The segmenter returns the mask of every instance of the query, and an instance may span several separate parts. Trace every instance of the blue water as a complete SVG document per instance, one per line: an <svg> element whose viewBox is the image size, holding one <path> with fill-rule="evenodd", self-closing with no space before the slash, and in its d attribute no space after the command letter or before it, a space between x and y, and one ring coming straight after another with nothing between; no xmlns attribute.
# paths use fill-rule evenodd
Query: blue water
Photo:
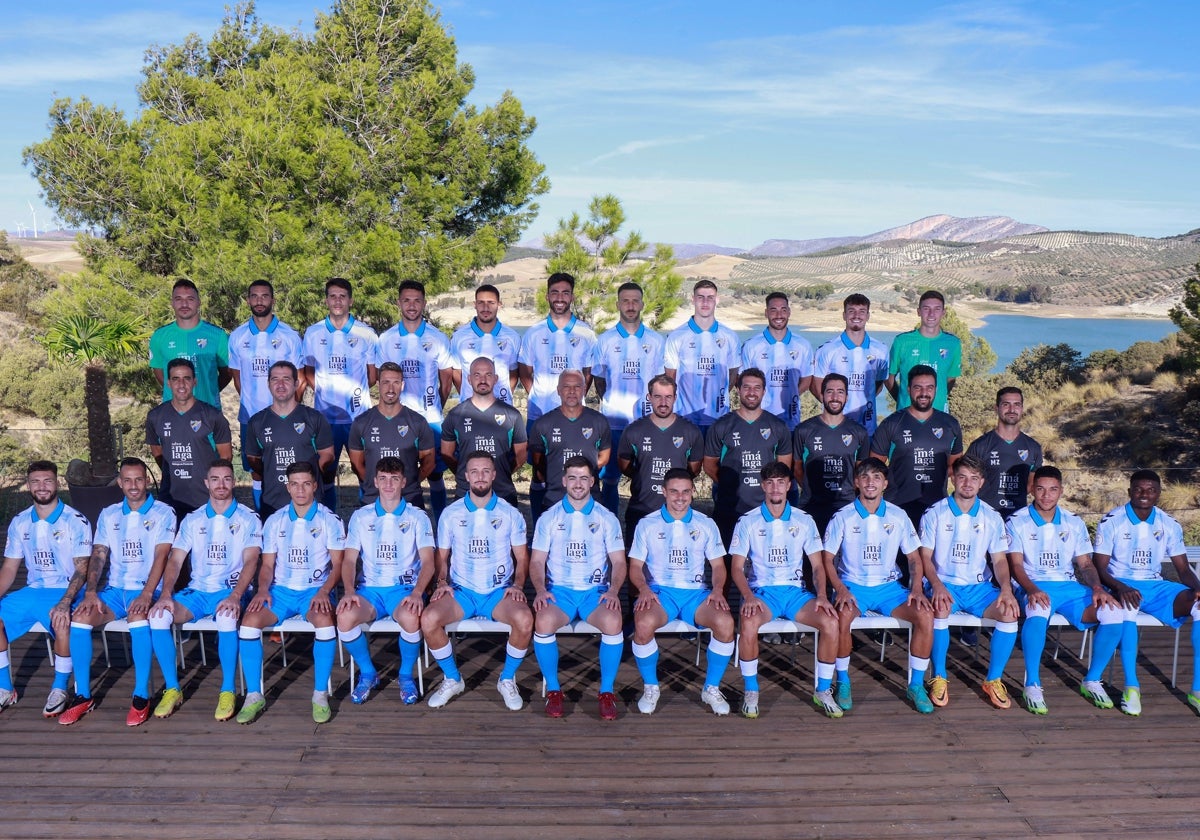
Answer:
<svg viewBox="0 0 1200 840"><path fill-rule="evenodd" d="M985 317L983 327L973 332L987 340L998 358L993 372L1000 372L1026 348L1041 343L1050 344L1067 343L1085 356L1097 350L1107 349L1124 350L1138 341L1158 341L1178 329L1170 320L1139 318L1044 318L1022 315L998 314ZM838 335L840 331L801 330L802 334L815 348L825 341ZM870 336L890 345L897 332L868 329ZM765 324L754 330L738 332L742 340L761 331Z"/></svg>

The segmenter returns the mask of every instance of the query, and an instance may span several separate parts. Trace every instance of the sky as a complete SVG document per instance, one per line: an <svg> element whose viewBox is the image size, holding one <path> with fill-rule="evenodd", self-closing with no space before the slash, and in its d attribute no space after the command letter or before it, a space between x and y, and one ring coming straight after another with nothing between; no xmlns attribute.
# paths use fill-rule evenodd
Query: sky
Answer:
<svg viewBox="0 0 1200 840"><path fill-rule="evenodd" d="M631 226L652 241L751 247L765 240L868 234L938 213L967 217L1001 215L1050 228L1168 236L1200 228L1200 66L1194 56L1200 5L1145 2L840 3L617 0L576 4L538 0L445 0L439 12L477 78L471 101L485 106L510 89L539 124L530 144L553 184L524 240L535 239L602 192L621 198ZM0 34L0 229L45 227L52 216L22 159L22 148L47 136L48 108L57 97L86 97L133 112L145 48L180 42L190 31L209 36L225 13L222 0L66 0L52 4L8 4ZM315 12L329 6L310 0L261 0L256 11L264 23L311 31Z"/></svg>

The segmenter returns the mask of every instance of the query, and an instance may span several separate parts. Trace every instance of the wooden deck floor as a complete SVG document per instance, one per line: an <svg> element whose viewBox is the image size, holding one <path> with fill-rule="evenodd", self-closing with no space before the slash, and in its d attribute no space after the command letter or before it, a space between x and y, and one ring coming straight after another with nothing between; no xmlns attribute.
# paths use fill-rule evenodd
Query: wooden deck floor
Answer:
<svg viewBox="0 0 1200 840"><path fill-rule="evenodd" d="M1044 675L1051 715L1039 719L1020 709L993 711L977 693L978 667L955 642L950 706L925 718L902 701L903 649L895 645L880 665L866 639L853 664L856 709L841 721L827 721L808 704L811 658L802 652L793 670L785 644L764 652L762 716L756 721L715 717L699 705L692 644L663 641L663 703L652 718L635 712L640 683L628 653L618 681L622 718L606 725L595 716L595 642L580 637L562 640L567 717L549 721L540 710L538 670L530 658L518 680L530 704L518 714L505 711L493 687L501 655L496 636L465 639L458 647L469 690L443 710L401 706L394 684L395 660L390 640L375 640L376 661L386 667L386 689L361 708L348 703L347 671L335 667L334 719L320 728L309 721L310 671L303 638L290 641L291 666L268 662L269 710L255 725L217 724L211 717L219 676L191 654L185 678L186 705L172 718L128 730L123 723L132 677L123 666L97 667L103 705L75 727L61 727L39 715L51 673L39 638L14 644L14 670L25 695L19 705L0 714L0 836L7 838L238 838L555 837L745 838L1200 837L1196 772L1200 722L1156 667L1143 677L1145 714L1137 719L1094 709L1075 693L1079 664L1067 651ZM1144 633L1146 659L1169 672L1171 633ZM735 709L740 697L740 678L732 668L724 681ZM1009 670L1009 685L1020 684L1019 649Z"/></svg>

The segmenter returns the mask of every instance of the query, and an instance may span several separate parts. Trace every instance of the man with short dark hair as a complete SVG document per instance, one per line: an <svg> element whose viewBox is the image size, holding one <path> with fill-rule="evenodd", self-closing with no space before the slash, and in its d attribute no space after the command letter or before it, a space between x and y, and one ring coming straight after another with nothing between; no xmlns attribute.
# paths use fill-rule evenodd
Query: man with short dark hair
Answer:
<svg viewBox="0 0 1200 840"><path fill-rule="evenodd" d="M458 389L460 402L473 396L469 375L473 361L481 356L492 361L494 369L493 393L497 399L509 405L513 404L513 393L518 380L518 359L522 339L515 331L500 322L498 312L502 305L499 290L492 284L482 284L476 288L474 295L475 316L467 323L457 329L451 336L453 386Z"/></svg>
<svg viewBox="0 0 1200 840"><path fill-rule="evenodd" d="M848 396L848 379L840 373L830 373L825 376L820 385L821 413L801 423L793 432L792 439L794 477L801 487L799 506L813 518L821 535L835 512L854 500L853 473L855 464L869 455L869 435L865 427L845 416L844 409Z"/></svg>
<svg viewBox="0 0 1200 840"><path fill-rule="evenodd" d="M346 536L340 519L316 499L320 484L316 468L308 461L296 461L286 469L288 504L270 516L263 525L263 544L255 595L245 610L239 632L239 651L246 697L236 721L240 724L253 723L265 710L266 700L262 690L263 645L262 630L299 615L314 626L312 718L319 725L331 718L328 690L336 645L334 589L340 578Z"/></svg>
<svg viewBox="0 0 1200 840"><path fill-rule="evenodd" d="M593 465L585 455L573 455L564 463L561 480L566 492L560 503L551 506L537 521L532 543L530 577L536 592L534 603L534 654L546 683L545 713L552 718L562 717L564 697L559 681L556 630L578 618L600 630L599 662L600 666L599 713L602 720L616 720L617 710L614 683L623 652L622 615L620 592L626 576L626 559L621 532L615 515L602 506L597 506L591 495L595 481Z"/></svg>
<svg viewBox="0 0 1200 840"><path fill-rule="evenodd" d="M584 379L584 395L590 386L592 367L594 363L597 340L592 328L578 319L573 312L575 278L568 273L556 272L547 279L546 298L550 311L546 319L531 326L523 335L519 355L519 378L528 394L527 420L530 431L538 418L562 403L557 390L560 375L567 370L580 370Z"/></svg>
<svg viewBox="0 0 1200 840"><path fill-rule="evenodd" d="M298 380L297 369L289 362L276 362L269 371L269 382L272 394L272 404L252 417L248 425L248 436L242 444L256 478L262 481L263 490L258 513L265 520L276 511L288 505L290 500L287 488L287 470L291 464L302 461L312 464L319 474L329 468L334 458L333 438L328 422L321 413L298 402L296 397Z"/></svg>
<svg viewBox="0 0 1200 840"><path fill-rule="evenodd" d="M198 618L213 617L216 625L221 684L214 718L225 722L234 716L236 709L235 681L238 651L237 626L261 554L262 526L253 510L237 502L234 496L235 481L232 461L219 458L208 467L205 483L209 493L208 503L184 518L172 546L163 575L160 596L150 611L149 619L156 657L164 674L175 674L177 666L172 628ZM192 572L187 588L174 594L184 562L190 555Z"/></svg>
<svg viewBox="0 0 1200 840"><path fill-rule="evenodd" d="M403 404L404 376L401 366L392 360L380 363L378 374L379 403L356 418L352 424L347 446L351 465L360 483L362 504L372 504L379 495L374 482L378 461L386 457L396 458L403 464L405 477L404 494L406 501L424 510L424 500L420 483L434 471L435 463L434 445L437 437L423 415Z"/></svg>
<svg viewBox="0 0 1200 840"><path fill-rule="evenodd" d="M249 418L271 404L271 394L268 383L269 369L277 361L288 361L299 368L303 366L302 339L296 330L279 319L273 311L275 301L273 284L268 280L260 279L251 282L247 290L246 300L250 313L250 318L231 332L229 340L229 364L234 386L239 395L238 421L240 425L240 440L246 440ZM255 505L258 505L261 494L261 481L255 481L253 488ZM297 400L302 399L306 384L302 375L298 384ZM249 472L251 468L243 450L242 461L243 469Z"/></svg>
<svg viewBox="0 0 1200 840"><path fill-rule="evenodd" d="M1140 684L1136 674L1138 642L1137 615L1139 611L1152 616L1168 627L1179 627L1190 618L1192 622L1190 633L1193 655L1193 681L1185 700L1193 710L1200 713L1200 581L1188 561L1181 525L1157 506L1161 491L1161 480L1155 471L1144 469L1131 473L1128 490L1129 502L1109 512L1097 525L1093 559L1101 580L1123 604L1125 610L1120 647L1124 686L1120 709L1126 714L1139 715L1141 711ZM1180 582L1163 580L1162 569L1169 560Z"/></svg>
<svg viewBox="0 0 1200 840"><path fill-rule="evenodd" d="M540 417L533 425L529 443L530 460L533 466L533 480L546 486L538 506L531 496L531 509L535 521L544 512L560 502L565 494L564 476L565 462L575 455L582 455L597 470L606 466L611 454L611 441L608 423L603 415L583 404L586 377L580 370L566 370L559 376L558 389L561 404Z"/></svg>
<svg viewBox="0 0 1200 840"><path fill-rule="evenodd" d="M726 580L725 549L714 521L692 507L694 480L688 469L671 469L664 478L665 503L657 514L645 517L638 525L629 553L630 582L639 594L633 607L635 629L632 650L645 687L637 707L642 714L653 714L661 696L657 670L659 655L655 632L674 619L710 630L706 674L700 700L718 715L728 715L729 705L720 689L720 680L734 652L734 619L723 593ZM705 567L711 569L712 589L705 586Z"/></svg>
<svg viewBox="0 0 1200 840"><path fill-rule="evenodd" d="M9 523L3 563L0 567L0 711L16 703L18 698L12 679L9 655L9 642L22 636L38 622L54 636L54 679L43 712L44 718L56 717L65 710L69 697L67 689L73 666L69 644L70 612L85 584L92 547L92 528L87 518L58 499L58 470L53 461L32 461L27 467L27 487L34 504L14 516ZM26 567L26 586L18 590L10 591L22 561Z"/></svg>
<svg viewBox="0 0 1200 840"><path fill-rule="evenodd" d="M420 697L413 674L420 648L420 616L424 607L423 595L434 575L436 547L431 522L425 512L409 504L404 497L406 481L404 465L397 457L385 456L374 466L373 485L378 489L374 502L357 510L351 517L342 568L343 595L336 611L339 638L361 671L349 697L354 704L364 703L380 680L370 654L368 640L361 627L388 615L400 625L398 682L403 704L414 705Z"/></svg>
<svg viewBox="0 0 1200 840"><path fill-rule="evenodd" d="M228 336L222 328L201 319L200 295L195 284L188 279L178 279L172 286L171 305L175 320L155 330L149 341L149 363L156 379L162 387L162 401L168 401L173 397L166 379L167 365L172 359L185 358L192 362L196 373L195 398L220 408L220 392L231 379L229 367Z"/></svg>
<svg viewBox="0 0 1200 840"><path fill-rule="evenodd" d="M937 389L937 373L930 367L919 365L908 370L909 406L891 414L880 423L871 441L872 456L889 464L889 480L886 499L904 510L915 528L919 527L921 519L928 507L946 496L946 483L949 471L963 451L962 434L958 420L932 406Z"/></svg>
<svg viewBox="0 0 1200 840"><path fill-rule="evenodd" d="M1063 491L1061 471L1045 464L1033 473L1033 504L1021 509L1007 521L1008 553L1013 578L1019 586L1018 596L1026 617L1020 633L1026 671L1023 696L1028 711L1039 716L1048 713L1039 673L1049 620L1057 612L1080 630L1099 626L1093 636L1091 661L1079 692L1100 709L1108 709L1114 706L1100 680L1122 638L1123 606L1104 589L1092 560L1092 545L1084 520L1058 506Z"/></svg>
<svg viewBox="0 0 1200 840"><path fill-rule="evenodd" d="M458 669L445 625L462 619L481 616L509 625L510 629L503 668L496 686L508 710L519 711L524 704L516 684L516 673L527 653L533 630L533 617L523 590L529 568L525 519L517 509L495 494L492 487L497 473L495 459L487 452L477 450L467 453L463 460L466 494L447 507L438 524L436 586L421 617L421 628L429 650L445 676L428 701L430 708L441 708L466 689Z"/></svg>
<svg viewBox="0 0 1200 840"><path fill-rule="evenodd" d="M351 281L335 276L325 283L325 302L329 316L307 328L303 337L304 372L314 391L314 408L326 418L332 435L334 457L326 464L322 464L323 502L332 512L337 510L337 472L342 452L346 445L353 420L371 407L370 389L376 382L375 354L378 337L372 328L352 315L353 294Z"/></svg>
<svg viewBox="0 0 1200 840"><path fill-rule="evenodd" d="M439 456L444 404L453 387L453 362L449 338L426 320L426 299L424 283L407 278L400 284L398 301L400 320L379 337L375 358L381 389L383 365L391 361L402 369L403 387L400 404L425 418L434 435L433 456L434 461L420 478L406 473L407 499L421 498L420 481L429 480L432 513L435 521L446 504L446 490L443 478L445 467ZM366 476L373 476L373 470L366 470ZM364 477L360 472L360 484Z"/></svg>
<svg viewBox="0 0 1200 840"><path fill-rule="evenodd" d="M763 331L746 340L741 349L741 369L757 368L766 374L767 382L762 404L764 410L786 423L789 430L794 430L801 422L801 395L810 389L813 366L813 351L810 343L789 327L790 309L787 294L775 290L767 295L765 313L768 325Z"/></svg>
<svg viewBox="0 0 1200 840"><path fill-rule="evenodd" d="M145 425L146 441L162 475L161 501L172 506L178 519L204 505L208 498L208 491L204 483L208 468L216 459L232 459L232 442L230 426L220 409L194 397L195 373L193 363L186 359L175 359L167 364L167 381L172 393L172 399L148 411Z"/></svg>
<svg viewBox="0 0 1200 840"><path fill-rule="evenodd" d="M740 363L738 338L734 332L717 321L715 314L718 301L718 290L713 280L701 279L693 287L693 316L682 326L671 332L666 339L664 355L665 373L675 379L678 386L678 412L685 419L695 424L703 434L728 410L728 391L733 387Z"/></svg>
<svg viewBox="0 0 1200 840"><path fill-rule="evenodd" d="M837 683L835 698L841 709L849 711L853 705L849 674L849 661L853 646L851 631L854 620L863 613L873 611L909 622L912 627L908 663L910 672L907 696L919 713L930 714L935 710L924 685L931 650L933 626L932 608L922 589L922 568L917 533L903 511L885 501L884 496L888 483L888 466L872 456L859 463L854 469L854 482L858 495L857 500L838 511L830 522L824 540L827 576L834 591L840 626L838 654L835 664ZM913 583L907 590L901 583L901 573L896 557L901 553L908 558Z"/></svg>
<svg viewBox="0 0 1200 840"><path fill-rule="evenodd" d="M998 389L995 407L997 422L995 429L980 436L968 446L967 453L981 459L985 466L985 483L979 494L980 498L997 510L1005 520L1028 503L1032 472L1042 465L1043 453L1041 444L1021 430L1020 425L1023 414L1023 394L1020 388L1011 386Z"/></svg>
<svg viewBox="0 0 1200 840"><path fill-rule="evenodd" d="M918 305L919 324L916 329L897 335L891 346L889 360L889 375L885 385L897 402L897 410L902 410L910 404L910 394L900 386L909 381L909 373L915 366L926 366L934 370L938 387L932 404L938 411L947 412L949 395L961 373L962 347L959 337L943 331L941 325L945 312L945 298L940 292L929 290L921 294Z"/></svg>
<svg viewBox="0 0 1200 840"><path fill-rule="evenodd" d="M667 472L676 468L686 469L693 476L699 474L703 461L704 440L699 428L675 413L676 383L670 376L660 374L651 379L648 386L648 400L652 413L628 425L620 443L617 458L621 472L630 477L630 498L626 510L624 535L627 548L641 519L660 509L665 501L663 485Z"/></svg>
<svg viewBox="0 0 1200 840"><path fill-rule="evenodd" d="M738 519L729 551L732 558L732 578L742 597L739 649L739 664L745 686L742 715L755 719L759 714L758 660L760 627L777 618L792 620L817 629L817 685L811 700L827 717L840 718L844 711L838 706L831 687L835 669L839 624L836 611L827 598L822 538L810 516L786 502L792 476L789 466L781 461L771 461L759 473L765 502ZM805 581L805 560L807 556L815 586L809 591Z"/></svg>
<svg viewBox="0 0 1200 840"><path fill-rule="evenodd" d="M864 295L855 292L843 300L843 319L845 327L841 335L822 344L815 353L810 390L817 399L821 400L820 387L826 374L837 373L847 377L848 388L844 411L846 417L864 426L871 435L876 429L876 396L882 388L888 372L888 346L867 335L866 326L870 317L870 300Z"/></svg>
<svg viewBox="0 0 1200 840"><path fill-rule="evenodd" d="M618 324L598 337L596 358L592 371L596 393L601 398L600 409L608 421L612 435L614 452L619 451L622 434L629 425L651 414L651 407L647 395L651 379L663 372L665 342L662 336L642 323L642 312L644 307L643 290L636 282L625 282L617 289ZM609 459L601 474L601 500L614 513L618 513L619 501L618 487L621 473L617 457Z"/></svg>
<svg viewBox="0 0 1200 840"><path fill-rule="evenodd" d="M147 721L151 713L149 684L153 658L153 641L147 615L156 598L168 554L176 534L176 514L171 507L150 495L147 465L138 458L125 458L119 465L118 484L125 496L122 502L104 508L99 515L83 600L72 613L70 634L75 680L75 700L59 719L59 724L73 725L95 707L90 681L94 630L120 618L128 618L135 682L131 706L125 724L135 727ZM177 673L163 671L165 686L161 700L154 712L158 718L170 717L182 702ZM99 586L103 576L108 583L103 589ZM167 644L173 646L175 640L168 638Z"/></svg>
<svg viewBox="0 0 1200 840"><path fill-rule="evenodd" d="M748 368L738 373L736 385L740 403L739 407L718 419L707 433L705 445L704 470L714 483L714 515L724 543L730 542L737 519L763 502L760 474L764 465L777 460L791 467L792 461L791 434L784 422L763 410L761 402L766 389L766 375L758 368Z"/></svg>

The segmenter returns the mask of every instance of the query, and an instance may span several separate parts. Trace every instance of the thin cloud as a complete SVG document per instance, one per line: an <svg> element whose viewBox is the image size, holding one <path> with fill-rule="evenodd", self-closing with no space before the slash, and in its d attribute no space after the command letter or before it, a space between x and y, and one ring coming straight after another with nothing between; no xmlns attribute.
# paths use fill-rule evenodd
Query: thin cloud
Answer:
<svg viewBox="0 0 1200 840"><path fill-rule="evenodd" d="M706 135L700 134L696 134L684 137L666 137L655 139L630 141L619 146L588 161L586 165L593 165L611 159L634 155L642 151L655 148L697 142L704 140Z"/></svg>

